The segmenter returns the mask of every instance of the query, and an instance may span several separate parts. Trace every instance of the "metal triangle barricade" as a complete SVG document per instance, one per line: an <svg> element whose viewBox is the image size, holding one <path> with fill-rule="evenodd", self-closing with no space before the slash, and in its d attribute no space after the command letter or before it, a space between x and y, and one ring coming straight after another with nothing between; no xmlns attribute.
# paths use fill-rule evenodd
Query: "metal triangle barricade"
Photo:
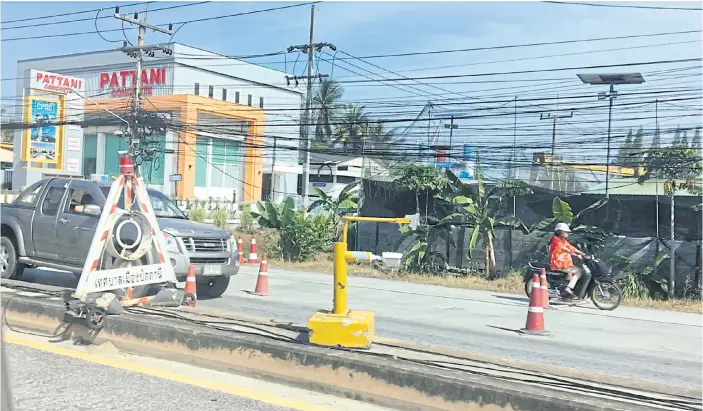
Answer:
<svg viewBox="0 0 703 411"><path fill-rule="evenodd" d="M73 297L80 301L79 306L93 304L89 300L89 296L96 296L109 292L124 290L121 302L123 306L133 305L132 290L158 284L163 284L175 287L177 280L166 251L164 237L159 227L145 186L142 180L134 175L134 165L129 157L123 155L120 159L121 175L113 182L100 216L95 235L82 270L81 276ZM123 208L119 203L122 193Z"/></svg>

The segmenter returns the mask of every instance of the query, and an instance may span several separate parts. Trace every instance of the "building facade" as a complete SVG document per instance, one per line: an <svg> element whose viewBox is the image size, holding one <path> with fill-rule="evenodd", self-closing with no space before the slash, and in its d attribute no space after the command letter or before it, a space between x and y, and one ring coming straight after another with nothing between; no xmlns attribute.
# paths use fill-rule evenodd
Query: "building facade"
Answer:
<svg viewBox="0 0 703 411"><path fill-rule="evenodd" d="M285 86L285 73L177 43L162 45L169 52L155 51L153 56L145 56L141 76L141 111L155 115L167 128L155 127L148 137L150 152L141 159L140 170L147 184L172 197L184 200L213 198L249 202L271 197L277 199L298 193L298 176L302 171L298 163L301 109L304 96L299 88ZM118 172L119 152L127 149L126 133L136 75L134 59L118 50L103 51L18 61L17 95L26 98L22 118L32 122L45 100L60 99L60 108L48 113L69 123L55 132L15 131L13 189L21 189L46 176L115 176ZM41 148L50 143L56 144L56 151ZM55 73L72 80L57 79ZM62 89L63 81L71 90Z"/></svg>

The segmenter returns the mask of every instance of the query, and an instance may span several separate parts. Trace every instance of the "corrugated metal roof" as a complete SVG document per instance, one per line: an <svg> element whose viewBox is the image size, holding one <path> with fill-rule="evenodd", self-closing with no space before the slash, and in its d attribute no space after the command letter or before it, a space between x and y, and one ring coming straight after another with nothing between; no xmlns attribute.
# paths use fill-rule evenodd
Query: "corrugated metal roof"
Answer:
<svg viewBox="0 0 703 411"><path fill-rule="evenodd" d="M661 195L665 195L664 186L664 180L649 180L642 183L638 183L637 178L619 178L609 182L608 190L610 195L652 196ZM605 183L602 183L583 192L584 194L605 195ZM678 190L676 193L677 196L697 196L687 190ZM679 180L682 184L685 180Z"/></svg>

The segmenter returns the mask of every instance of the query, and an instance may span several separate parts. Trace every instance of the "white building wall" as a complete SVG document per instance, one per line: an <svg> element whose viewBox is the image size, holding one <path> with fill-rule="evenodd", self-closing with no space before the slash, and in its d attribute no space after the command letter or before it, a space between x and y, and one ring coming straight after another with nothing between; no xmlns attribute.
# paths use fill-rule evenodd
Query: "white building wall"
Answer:
<svg viewBox="0 0 703 411"><path fill-rule="evenodd" d="M171 57L157 51L154 58L144 57L144 67L166 67L166 84L153 86L153 95L194 94L194 86L196 82L200 84L200 96L208 97L209 85L214 87L213 99L222 100L222 88L227 89L227 102L234 102L236 91L240 93L240 104L248 104L248 96L252 95L252 106L258 106L263 96L266 119L264 126L264 148L263 173L268 174L272 171L274 136L277 148L275 152L276 175L274 189L276 196L297 195L297 177L302 171L298 164L299 128L303 95L300 89L285 88L285 73L239 60L229 59L217 54L176 43L168 46L174 51ZM28 60L18 62L18 77L23 78L29 75L29 69L42 70L84 78L86 83L86 97L95 100L114 97L109 87L100 87L100 73L135 69L135 60L120 51L111 50L105 51L59 56ZM98 137L98 173L104 166L104 135ZM165 155L163 166L166 170L175 174L174 164L178 155ZM165 192L170 192L174 189L167 172L164 177L164 186L160 188ZM25 80L17 80L16 95L23 96ZM168 133L171 139L176 140L172 133ZM127 87L132 85L127 79Z"/></svg>

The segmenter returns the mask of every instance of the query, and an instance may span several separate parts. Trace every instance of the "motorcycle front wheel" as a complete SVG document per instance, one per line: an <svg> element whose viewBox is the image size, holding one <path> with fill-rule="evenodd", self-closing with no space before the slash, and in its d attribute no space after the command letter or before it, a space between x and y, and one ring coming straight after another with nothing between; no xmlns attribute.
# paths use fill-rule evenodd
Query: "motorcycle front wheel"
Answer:
<svg viewBox="0 0 703 411"><path fill-rule="evenodd" d="M594 285L590 290L589 296L593 302L595 306L601 310L608 311L612 311L620 306L622 299L622 293L618 285L611 281L606 281L600 282L596 281Z"/></svg>

